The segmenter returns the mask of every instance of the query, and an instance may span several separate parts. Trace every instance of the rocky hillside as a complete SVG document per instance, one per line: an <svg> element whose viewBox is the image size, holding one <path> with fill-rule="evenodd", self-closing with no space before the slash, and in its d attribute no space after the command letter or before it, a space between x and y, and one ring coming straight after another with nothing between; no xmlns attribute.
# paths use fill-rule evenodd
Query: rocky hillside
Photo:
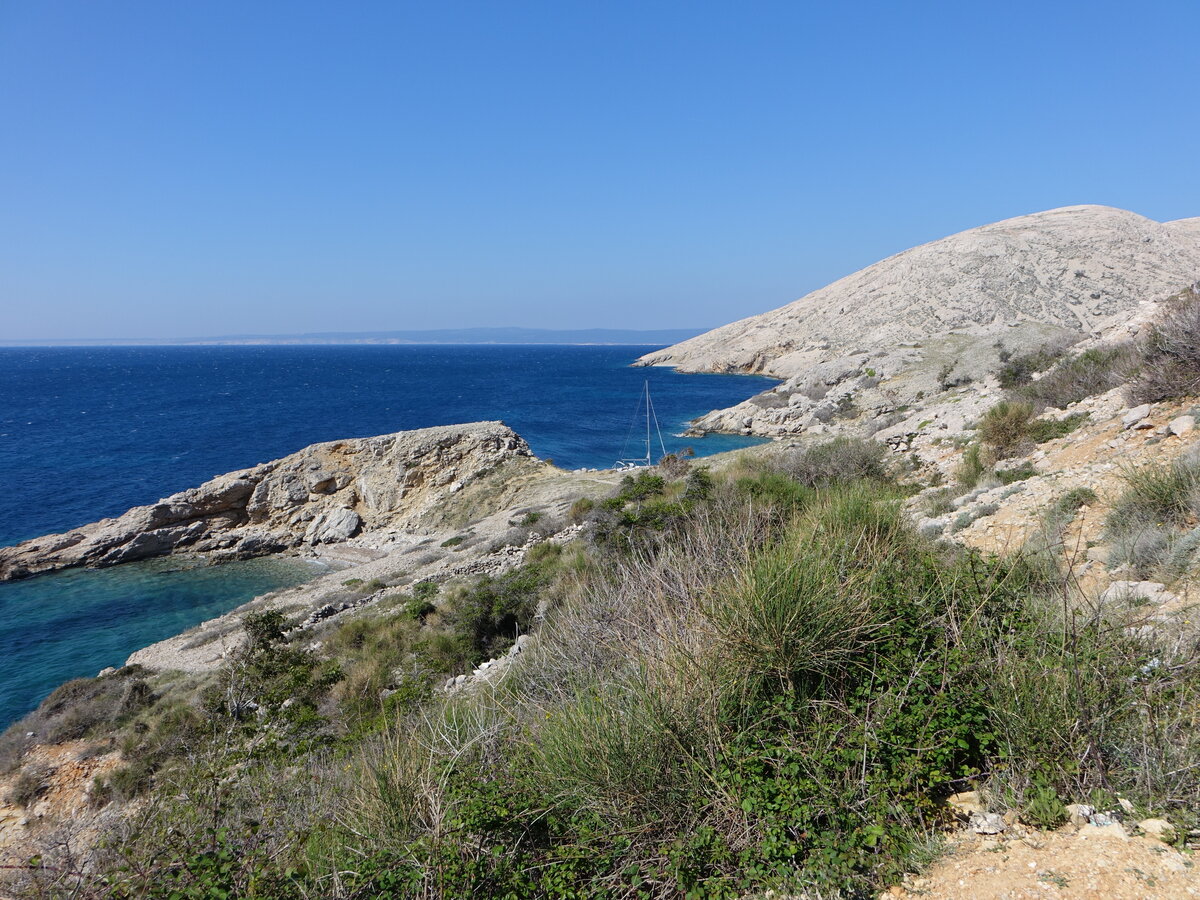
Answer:
<svg viewBox="0 0 1200 900"><path fill-rule="evenodd" d="M500 422L423 429L382 436L315 444L285 458L217 477L200 486L64 534L46 536L0 550L0 581L73 566L106 566L182 551L211 553L220 558L247 558L294 548L343 542L363 532L449 525L466 514L487 514L475 504L493 480L515 488L524 476L545 466L532 455L524 440Z"/></svg>
<svg viewBox="0 0 1200 900"><path fill-rule="evenodd" d="M833 407L851 384L908 374L904 384L894 384L891 397L875 395L868 399L877 407L902 405L944 383L978 376L996 367L995 344L1012 348L1049 339L1078 340L1108 332L1142 312L1144 304L1163 299L1194 282L1200 272L1200 219L1159 223L1127 211L1100 206L1076 206L1033 214L979 227L892 256L776 310L742 320L641 358L642 365L668 365L687 371L763 373L785 379L780 388L731 409L710 414L697 424L698 431L728 431L774 435L798 433L813 425L827 423Z"/></svg>

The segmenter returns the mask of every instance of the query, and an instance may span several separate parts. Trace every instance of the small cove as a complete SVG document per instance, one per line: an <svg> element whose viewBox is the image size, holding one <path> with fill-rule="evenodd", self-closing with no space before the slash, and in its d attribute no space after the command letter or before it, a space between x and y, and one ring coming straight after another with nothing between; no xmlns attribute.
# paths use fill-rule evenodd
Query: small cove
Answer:
<svg viewBox="0 0 1200 900"><path fill-rule="evenodd" d="M182 632L201 622L224 613L264 593L303 583L329 570L324 564L290 557L281 557L203 566L185 558L167 558L97 570L70 569L0 586L0 722L6 725L35 706L53 689L70 678L93 675L107 666L121 666L131 651Z"/></svg>
<svg viewBox="0 0 1200 900"><path fill-rule="evenodd" d="M289 454L310 443L438 425L500 418L527 439L534 453L565 468L610 467L621 454L644 382L649 381L668 452L691 446L701 456L759 442L738 436L678 437L692 417L737 403L771 385L769 378L724 375L682 375L666 368L632 369L629 364L651 346L360 345L288 347L3 348L0 356L0 545L61 531L147 503L220 474ZM32 708L58 684L123 662L130 653L236 607L262 593L308 580L321 572L305 561L283 558L199 567L183 565L179 559L58 573L0 586L0 722L6 724Z"/></svg>

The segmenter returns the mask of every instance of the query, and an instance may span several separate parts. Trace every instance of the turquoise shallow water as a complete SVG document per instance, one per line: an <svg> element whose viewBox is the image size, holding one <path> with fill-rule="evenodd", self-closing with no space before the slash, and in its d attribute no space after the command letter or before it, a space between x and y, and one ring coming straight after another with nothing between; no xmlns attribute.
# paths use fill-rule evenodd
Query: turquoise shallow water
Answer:
<svg viewBox="0 0 1200 900"><path fill-rule="evenodd" d="M692 417L737 403L770 385L768 378L722 375L681 375L663 368L634 369L629 364L651 346L394 345L390 346L53 348L0 348L0 546L75 527L202 483L213 476L292 453L310 443L471 421L501 419L523 435L535 453L567 468L612 466L618 457L641 454L641 447L624 445L645 380L649 381L668 451L691 445L702 455L756 442L739 436L676 438ZM169 572L155 565L72 572L0 586L0 726L31 708L59 682L120 663L133 651L228 610L258 594L311 575L293 563L250 563L189 571Z"/></svg>
<svg viewBox="0 0 1200 900"><path fill-rule="evenodd" d="M290 558L275 558L206 566L184 559L162 559L99 570L71 570L4 585L0 595L0 720L4 725L32 708L55 687L70 678L95 674L106 666L120 666L133 650L170 637L266 592L304 582L329 570L318 563Z"/></svg>

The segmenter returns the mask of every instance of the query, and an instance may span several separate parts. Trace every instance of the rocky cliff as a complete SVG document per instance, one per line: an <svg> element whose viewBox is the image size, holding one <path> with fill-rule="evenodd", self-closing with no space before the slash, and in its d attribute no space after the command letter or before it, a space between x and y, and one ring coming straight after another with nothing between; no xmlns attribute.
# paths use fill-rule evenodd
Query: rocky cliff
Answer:
<svg viewBox="0 0 1200 900"><path fill-rule="evenodd" d="M471 498L482 484L498 473L505 482L517 482L522 471L543 467L518 435L499 421L437 427L386 435L312 445L282 459L216 477L198 487L66 533L38 538L0 550L0 581L73 566L105 566L167 554L177 550L214 553L227 558L252 557L297 547L343 542L356 535L383 528L405 529L446 523L456 505L474 505Z"/></svg>
<svg viewBox="0 0 1200 900"><path fill-rule="evenodd" d="M1115 324L1137 315L1141 307L1179 291L1200 277L1200 218L1160 223L1126 211L1101 206L1075 206L1028 215L972 229L892 256L774 311L744 319L641 358L640 365L669 365L687 371L761 373L787 379L780 388L731 410L714 413L699 423L699 430L743 431L778 436L828 422L840 399L864 376L874 383L905 373L922 372L888 397L868 397L877 408L905 405L917 394L995 369L995 344L1015 348L1052 339L1080 340L1112 329Z"/></svg>

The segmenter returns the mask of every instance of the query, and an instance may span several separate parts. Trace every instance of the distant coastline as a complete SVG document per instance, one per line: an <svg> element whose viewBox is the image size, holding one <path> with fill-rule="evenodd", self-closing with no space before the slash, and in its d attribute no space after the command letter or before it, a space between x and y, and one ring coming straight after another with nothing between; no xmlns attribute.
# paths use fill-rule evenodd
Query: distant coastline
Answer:
<svg viewBox="0 0 1200 900"><path fill-rule="evenodd" d="M675 344L703 333L705 329L667 329L645 330L623 329L548 329L502 327L364 332L322 332L287 335L232 335L186 338L31 339L23 340L0 340L0 347L176 346L354 345L359 344L375 345L436 344L458 345L467 344L628 345Z"/></svg>

